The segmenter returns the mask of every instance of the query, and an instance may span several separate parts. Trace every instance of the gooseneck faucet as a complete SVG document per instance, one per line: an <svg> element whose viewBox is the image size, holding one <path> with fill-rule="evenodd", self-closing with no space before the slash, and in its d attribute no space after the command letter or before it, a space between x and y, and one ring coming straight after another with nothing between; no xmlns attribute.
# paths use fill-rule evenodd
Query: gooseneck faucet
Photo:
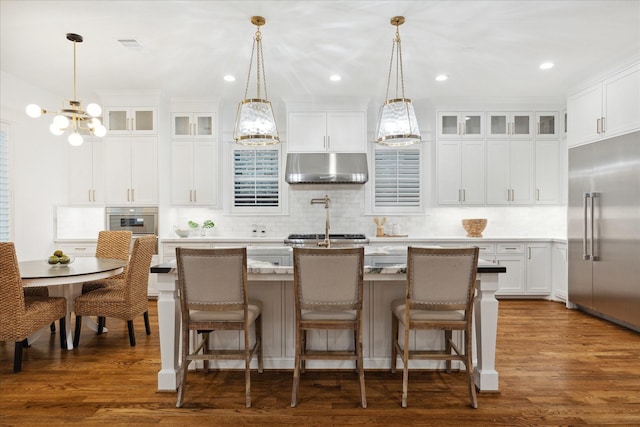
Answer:
<svg viewBox="0 0 640 427"><path fill-rule="evenodd" d="M329 210L329 206L330 200L327 194L324 198L315 198L311 199L311 204L324 204L325 210L325 236L323 242L318 242L318 246L323 247L329 248L330 246L329 233L330 227Z"/></svg>

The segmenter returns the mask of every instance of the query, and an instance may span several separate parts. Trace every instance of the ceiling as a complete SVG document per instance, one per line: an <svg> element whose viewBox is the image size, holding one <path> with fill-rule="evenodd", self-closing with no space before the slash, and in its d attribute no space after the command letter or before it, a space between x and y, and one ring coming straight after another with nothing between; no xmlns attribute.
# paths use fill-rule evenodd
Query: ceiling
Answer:
<svg viewBox="0 0 640 427"><path fill-rule="evenodd" d="M243 99L255 26L249 22L252 14L266 17L266 25L262 28L268 97L361 96L380 101L384 99L395 27L390 24L390 17L403 14L407 21L400 29L407 96L414 99L441 97L510 97L563 96L576 78L589 70L640 51L640 0L576 1L372 1L168 1L58 1L0 0L0 69L68 99L73 92L73 46L64 36L69 32L81 34L85 41L77 46L78 98L83 99L83 93L104 90L158 90L170 97L228 98ZM143 47L126 49L117 40L135 38ZM554 61L555 67L544 72L537 67L542 61ZM446 82L436 82L433 77L444 72L450 77ZM226 73L236 76L235 83L222 80ZM330 82L330 74L342 75L342 81ZM256 94L252 84L249 95Z"/></svg>

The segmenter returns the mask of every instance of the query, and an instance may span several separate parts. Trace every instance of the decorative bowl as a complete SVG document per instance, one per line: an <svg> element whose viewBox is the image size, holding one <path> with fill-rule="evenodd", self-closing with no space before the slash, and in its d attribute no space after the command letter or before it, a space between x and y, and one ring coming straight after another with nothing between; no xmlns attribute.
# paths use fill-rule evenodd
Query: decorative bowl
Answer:
<svg viewBox="0 0 640 427"><path fill-rule="evenodd" d="M191 231L190 229L180 229L176 228L174 231L179 237L184 238L188 237L190 235Z"/></svg>
<svg viewBox="0 0 640 427"><path fill-rule="evenodd" d="M482 237L482 233L486 227L487 223L487 219L483 218L478 219L462 219L462 225L466 232L467 230L467 237Z"/></svg>
<svg viewBox="0 0 640 427"><path fill-rule="evenodd" d="M49 263L48 260L45 260L46 263L51 267L65 267L71 264L75 261L75 257L73 256L67 255L68 259L69 257L69 262L65 263L57 262L59 263L53 264Z"/></svg>

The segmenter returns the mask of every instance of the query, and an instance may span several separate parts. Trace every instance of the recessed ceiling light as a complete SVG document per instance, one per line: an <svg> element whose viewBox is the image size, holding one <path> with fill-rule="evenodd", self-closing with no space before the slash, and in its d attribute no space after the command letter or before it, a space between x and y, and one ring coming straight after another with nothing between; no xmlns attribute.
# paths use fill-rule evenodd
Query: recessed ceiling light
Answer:
<svg viewBox="0 0 640 427"><path fill-rule="evenodd" d="M446 74L442 74L435 77L436 82L437 81L445 81L449 78L448 77Z"/></svg>
<svg viewBox="0 0 640 427"><path fill-rule="evenodd" d="M339 81L341 80L341 76L336 74L330 76L330 80L336 82L334 81Z"/></svg>
<svg viewBox="0 0 640 427"><path fill-rule="evenodd" d="M225 75L224 78L224 80L228 82L232 82L236 80L234 76L230 75Z"/></svg>
<svg viewBox="0 0 640 427"><path fill-rule="evenodd" d="M554 63L552 62L542 62L539 67L541 70L545 70L550 69L554 66Z"/></svg>

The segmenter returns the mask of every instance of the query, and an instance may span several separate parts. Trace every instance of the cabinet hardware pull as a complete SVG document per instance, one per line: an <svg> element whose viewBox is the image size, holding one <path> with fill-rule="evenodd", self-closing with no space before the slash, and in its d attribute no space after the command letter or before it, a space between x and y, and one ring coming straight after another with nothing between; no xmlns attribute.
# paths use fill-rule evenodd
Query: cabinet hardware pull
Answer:
<svg viewBox="0 0 640 427"><path fill-rule="evenodd" d="M531 259L531 247L528 247L528 259Z"/></svg>
<svg viewBox="0 0 640 427"><path fill-rule="evenodd" d="M462 192L463 198L463 202L466 202L466 189L463 189Z"/></svg>
<svg viewBox="0 0 640 427"><path fill-rule="evenodd" d="M511 189L511 200L512 202L515 201L515 190Z"/></svg>
<svg viewBox="0 0 640 427"><path fill-rule="evenodd" d="M91 198L91 190L88 190L89 193L88 196L90 203L92 201Z"/></svg>
<svg viewBox="0 0 640 427"><path fill-rule="evenodd" d="M92 195L94 203L96 201L95 194L95 190L96 189L92 190Z"/></svg>
<svg viewBox="0 0 640 427"><path fill-rule="evenodd" d="M605 117L602 117L601 120L601 129L602 133L605 133L606 131L605 126L606 128L605 123Z"/></svg>
<svg viewBox="0 0 640 427"><path fill-rule="evenodd" d="M540 199L540 190L538 189L536 189L536 200L539 201Z"/></svg>
<svg viewBox="0 0 640 427"><path fill-rule="evenodd" d="M596 122L597 122L596 125L596 131L599 135L601 132L600 128L601 130L600 120L602 119L598 118Z"/></svg>
<svg viewBox="0 0 640 427"><path fill-rule="evenodd" d="M77 251L84 251L88 248L84 247L75 247L74 250Z"/></svg>
<svg viewBox="0 0 640 427"><path fill-rule="evenodd" d="M189 196L190 202L194 201L192 199L192 190L189 190Z"/></svg>
<svg viewBox="0 0 640 427"><path fill-rule="evenodd" d="M127 189L127 201L131 201L130 198L130 189Z"/></svg>
<svg viewBox="0 0 640 427"><path fill-rule="evenodd" d="M330 149L331 145L330 140L330 136L327 136L327 149Z"/></svg>
<svg viewBox="0 0 640 427"><path fill-rule="evenodd" d="M196 202L197 202L197 190L193 190L193 194L194 198L193 201Z"/></svg>
<svg viewBox="0 0 640 427"><path fill-rule="evenodd" d="M135 189L131 189L131 201L135 201Z"/></svg>

